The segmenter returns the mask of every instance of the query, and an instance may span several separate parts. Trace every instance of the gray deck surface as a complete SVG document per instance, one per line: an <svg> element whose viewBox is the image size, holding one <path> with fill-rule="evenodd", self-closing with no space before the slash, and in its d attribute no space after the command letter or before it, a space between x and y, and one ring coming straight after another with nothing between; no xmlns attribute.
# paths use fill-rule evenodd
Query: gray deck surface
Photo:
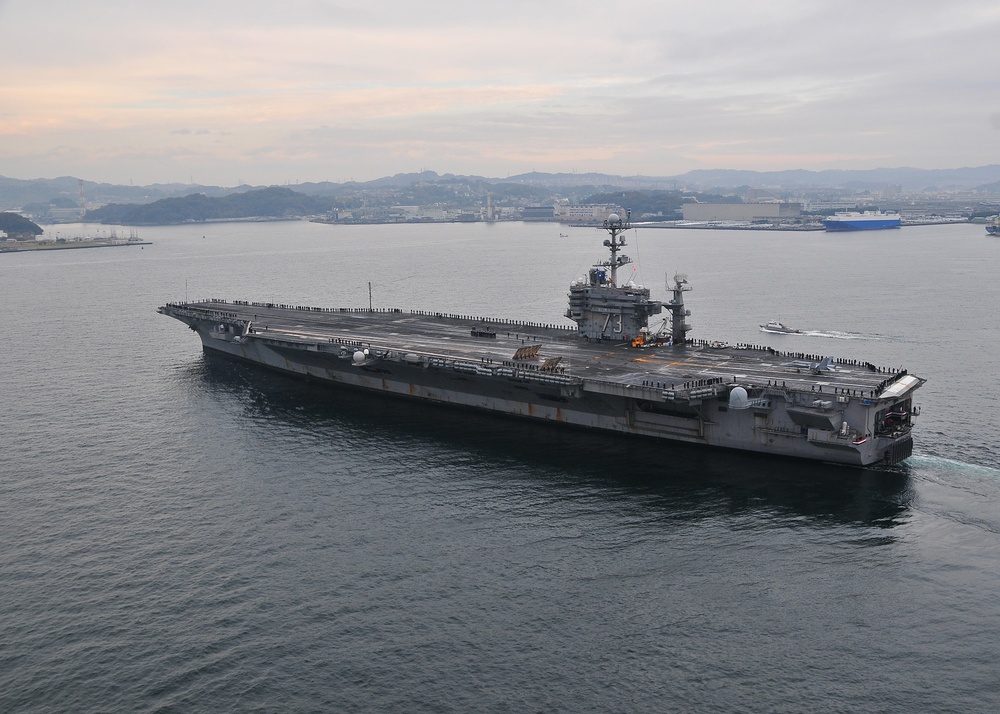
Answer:
<svg viewBox="0 0 1000 714"><path fill-rule="evenodd" d="M355 310L342 312L301 308L235 304L231 302L188 303L185 307L213 310L237 315L237 319L252 320L258 337L313 342L360 342L366 347L476 362L491 360L494 365L512 361L518 348L540 344L537 359L518 361L516 365L541 365L546 359L561 357L559 367L564 374L589 379L680 389L694 381L714 379L764 386L771 385L805 391L820 390L832 394L835 389L857 391L859 396L867 396L895 370L873 371L864 365L838 363L836 371L815 375L807 369L786 365L801 358L787 354L770 354L766 349L729 347L717 348L701 343L680 347L634 348L626 343L588 342L579 337L575 330L425 313ZM470 331L482 327L496 332L496 339L471 336Z"/></svg>

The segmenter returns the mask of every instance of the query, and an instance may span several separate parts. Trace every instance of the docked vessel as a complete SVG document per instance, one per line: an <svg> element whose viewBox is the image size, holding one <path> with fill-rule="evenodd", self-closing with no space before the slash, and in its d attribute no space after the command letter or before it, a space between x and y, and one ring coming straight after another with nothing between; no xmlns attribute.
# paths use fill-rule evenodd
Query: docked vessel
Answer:
<svg viewBox="0 0 1000 714"><path fill-rule="evenodd" d="M994 217L992 221L986 225L987 232L991 235L1000 235L1000 216L996 216L998 217Z"/></svg>
<svg viewBox="0 0 1000 714"><path fill-rule="evenodd" d="M654 301L648 288L618 281L618 268L631 262L622 252L630 220L613 215L604 223L610 255L570 285L567 316L576 327L402 309L322 308L256 302L217 300L166 304L157 311L182 321L198 334L206 351L328 384L576 426L660 439L861 466L902 461L911 454L915 391L926 381L903 370L881 368L866 362L779 351L769 347L692 338L684 296L691 289L685 276L675 274L668 301ZM649 317L667 312L660 329L650 330Z"/></svg>
<svg viewBox="0 0 1000 714"><path fill-rule="evenodd" d="M760 326L761 331L782 334L801 334L801 331L797 329L789 327L778 321L769 321L769 322Z"/></svg>
<svg viewBox="0 0 1000 714"><path fill-rule="evenodd" d="M901 219L899 213L886 213L878 211L865 211L863 212L850 212L838 213L821 221L828 231L846 231L875 230L897 228L901 227Z"/></svg>

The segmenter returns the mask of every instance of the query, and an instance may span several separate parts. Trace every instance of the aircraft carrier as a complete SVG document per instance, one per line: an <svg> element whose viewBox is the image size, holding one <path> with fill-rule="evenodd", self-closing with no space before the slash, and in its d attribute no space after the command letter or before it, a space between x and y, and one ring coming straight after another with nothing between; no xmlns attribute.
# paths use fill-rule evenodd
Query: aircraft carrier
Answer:
<svg viewBox="0 0 1000 714"><path fill-rule="evenodd" d="M912 397L925 380L898 369L827 356L782 352L763 346L692 339L683 295L691 289L684 275L675 275L669 301L652 301L648 287L618 283L617 269L631 261L622 251L630 219L613 214L604 223L610 255L570 286L567 316L576 327L402 309L324 308L241 301L215 300L166 304L157 311L188 324L200 336L204 350L319 382L551 422L659 439L860 466L897 463L911 455L913 418L920 413ZM649 329L649 317L667 312L659 329Z"/></svg>

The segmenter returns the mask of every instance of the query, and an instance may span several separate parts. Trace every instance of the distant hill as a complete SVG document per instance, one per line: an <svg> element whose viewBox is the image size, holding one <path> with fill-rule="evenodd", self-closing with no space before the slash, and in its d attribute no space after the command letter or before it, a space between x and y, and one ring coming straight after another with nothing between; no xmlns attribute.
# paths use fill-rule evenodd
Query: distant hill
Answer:
<svg viewBox="0 0 1000 714"><path fill-rule="evenodd" d="M89 181L67 176L50 179L21 180L0 176L0 209L17 209L33 204L64 206L69 202L76 207L80 205L81 187L85 203L146 203L163 198L200 193L210 196L226 195L245 190L250 187L226 188L185 184L156 184L145 186L119 185Z"/></svg>
<svg viewBox="0 0 1000 714"><path fill-rule="evenodd" d="M331 199L311 196L282 187L269 187L221 197L209 197L203 194L199 194L163 199L142 205L126 204L110 204L86 213L84 221L108 224L145 225L165 225L213 220L233 220L249 218L278 218L326 214L332 209Z"/></svg>
<svg viewBox="0 0 1000 714"><path fill-rule="evenodd" d="M619 205L632 211L632 221L666 221L682 219L682 207L684 203L695 201L703 203L737 203L741 200L733 196L652 189L631 189L588 195L582 203L589 204Z"/></svg>
<svg viewBox="0 0 1000 714"><path fill-rule="evenodd" d="M765 172L730 170L695 170L674 178L696 186L720 186L731 187L745 185L757 188L776 187L784 189L833 188L876 189L892 185L900 186L904 190L915 191L975 189L982 185L1000 181L1000 164L979 167L929 170L905 167L862 170L829 170L819 171L797 170Z"/></svg>
<svg viewBox="0 0 1000 714"><path fill-rule="evenodd" d="M601 174L529 173L506 178L506 182L555 186L566 185L595 184L620 187L670 189L690 188L699 189L743 187L793 189L878 189L893 185L909 191L971 189L1000 181L1000 164L977 167L931 170L904 167L861 170L826 170L822 171L794 170L765 172L724 169L691 171L680 175L664 177L638 176L613 176Z"/></svg>
<svg viewBox="0 0 1000 714"><path fill-rule="evenodd" d="M901 167L865 170L787 171L698 170L674 176L623 176L595 173L552 173L534 172L499 178L445 174L429 171L402 173L365 182L321 182L297 184L292 187L220 187L185 184L156 184L148 186L121 186L80 180L72 177L25 180L0 177L0 210L20 211L42 221L76 220L82 184L84 204L108 204L87 214L87 221L141 225L244 218L323 214L335 207L351 211L403 205L434 206L447 209L481 207L489 193L494 207L545 205L555 201L586 202L590 197L632 192L661 191L744 196L748 189L764 190L774 197L790 197L827 192L859 192L897 186L904 192L976 191L993 200L1000 191L1000 165L934 170ZM651 201L647 212L665 216L671 213L671 205Z"/></svg>
<svg viewBox="0 0 1000 714"><path fill-rule="evenodd" d="M0 232L4 232L9 236L36 236L41 235L44 231L36 224L32 221L18 214L9 212L2 212L0 215Z"/></svg>

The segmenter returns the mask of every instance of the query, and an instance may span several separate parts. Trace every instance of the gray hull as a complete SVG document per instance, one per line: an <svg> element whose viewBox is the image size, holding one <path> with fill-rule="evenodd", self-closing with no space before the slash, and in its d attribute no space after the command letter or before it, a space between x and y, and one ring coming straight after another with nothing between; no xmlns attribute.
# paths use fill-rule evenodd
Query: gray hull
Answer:
<svg viewBox="0 0 1000 714"><path fill-rule="evenodd" d="M477 339L473 334L483 319L417 317L418 323L405 323L398 310L385 313L330 311L319 327L247 329L264 307L214 303L210 305L169 305L159 309L196 329L206 350L289 374L333 385L581 427L653 438L859 466L900 461L912 453L909 420L887 430L884 414L910 411L909 395L923 380L896 378L882 382L900 385L886 400L826 392L818 399L814 377L786 369L789 380L741 379L743 393L750 392L745 404L727 379L707 376L681 383L669 382L667 372L588 373L588 363L625 355L626 366L658 359L671 366L683 357L691 364L758 355L696 343L662 350L622 352L623 346L591 345L559 327L513 325L519 332L505 337L499 320L500 339ZM539 362L502 359L514 351L506 343L523 344L544 344L583 364L583 368L542 369ZM420 324L440 336L442 348L425 349L402 333L401 324ZM282 310L271 310L265 320L275 323L282 319ZM387 335L381 341L372 340L373 333ZM748 365L737 365L745 374Z"/></svg>

